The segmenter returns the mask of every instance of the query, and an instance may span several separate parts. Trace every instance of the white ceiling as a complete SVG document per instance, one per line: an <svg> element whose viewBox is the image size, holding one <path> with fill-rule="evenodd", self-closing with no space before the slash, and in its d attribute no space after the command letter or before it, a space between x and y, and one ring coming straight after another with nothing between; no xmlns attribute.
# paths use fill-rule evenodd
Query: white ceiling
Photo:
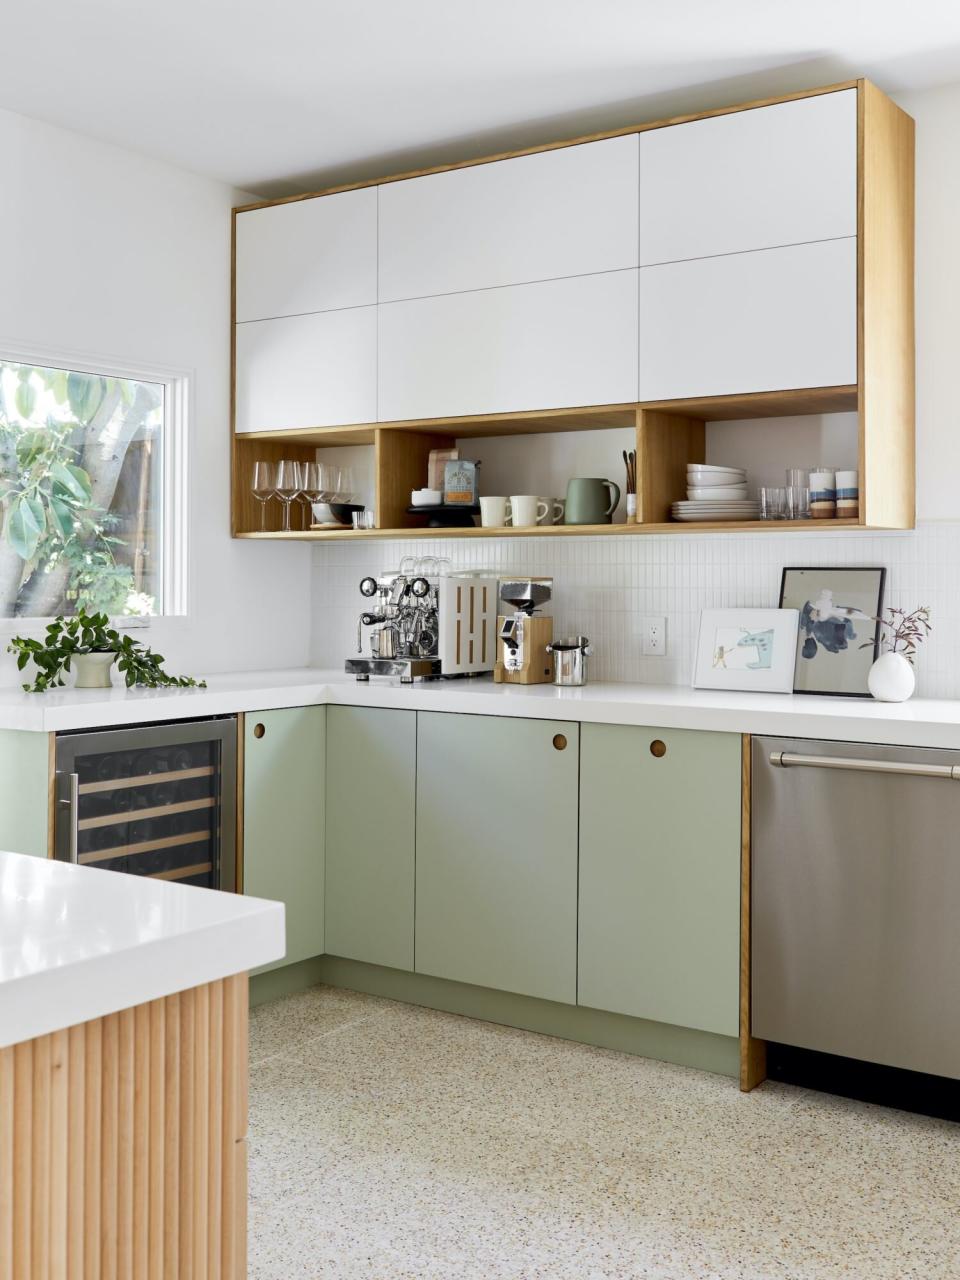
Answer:
<svg viewBox="0 0 960 1280"><path fill-rule="evenodd" d="M0 106L147 153L267 196L488 152L866 74L890 92L960 80L960 4L955 0L571 0L153 0L25 0L4 6Z"/></svg>

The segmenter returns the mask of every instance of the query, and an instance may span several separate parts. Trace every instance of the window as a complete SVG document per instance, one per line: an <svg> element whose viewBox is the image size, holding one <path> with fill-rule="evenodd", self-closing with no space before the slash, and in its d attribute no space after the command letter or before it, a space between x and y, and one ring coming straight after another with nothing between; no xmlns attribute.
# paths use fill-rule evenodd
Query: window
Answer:
<svg viewBox="0 0 960 1280"><path fill-rule="evenodd" d="M175 523L165 481L173 448L173 419L179 398L177 380L149 380L0 360L0 616L43 617L76 612L80 605L116 616L150 616L170 611L172 556L164 527Z"/></svg>

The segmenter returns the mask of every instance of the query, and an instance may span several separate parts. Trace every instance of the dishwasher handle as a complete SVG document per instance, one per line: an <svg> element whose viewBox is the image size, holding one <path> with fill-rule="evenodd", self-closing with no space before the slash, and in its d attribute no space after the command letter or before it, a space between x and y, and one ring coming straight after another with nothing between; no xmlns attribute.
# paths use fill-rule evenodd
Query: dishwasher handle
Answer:
<svg viewBox="0 0 960 1280"><path fill-rule="evenodd" d="M951 781L960 781L960 766L942 765L828 756L806 755L780 751L770 753L769 763L778 768L801 767L821 768L940 779Z"/></svg>

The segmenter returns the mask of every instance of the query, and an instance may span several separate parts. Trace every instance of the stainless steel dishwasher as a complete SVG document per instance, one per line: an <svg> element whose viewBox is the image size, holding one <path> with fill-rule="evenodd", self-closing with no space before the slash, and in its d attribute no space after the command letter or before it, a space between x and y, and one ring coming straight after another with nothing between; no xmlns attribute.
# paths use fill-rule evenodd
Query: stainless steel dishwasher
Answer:
<svg viewBox="0 0 960 1280"><path fill-rule="evenodd" d="M760 737L752 743L752 1033L760 1038L837 1055L960 1079L960 751Z"/></svg>

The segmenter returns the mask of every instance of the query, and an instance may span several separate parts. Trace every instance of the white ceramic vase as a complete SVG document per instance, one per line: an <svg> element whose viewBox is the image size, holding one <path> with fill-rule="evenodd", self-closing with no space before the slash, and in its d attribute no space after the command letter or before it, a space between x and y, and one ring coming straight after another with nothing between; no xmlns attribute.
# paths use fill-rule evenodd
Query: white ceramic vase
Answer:
<svg viewBox="0 0 960 1280"><path fill-rule="evenodd" d="M873 663L868 674L868 684L869 692L875 699L886 702L902 702L909 699L915 691L916 679L913 666L901 653L885 652Z"/></svg>
<svg viewBox="0 0 960 1280"><path fill-rule="evenodd" d="M75 687L81 689L98 688L108 688L112 687L111 668L116 658L115 652L93 652L85 654L76 654L71 659L71 666L76 675Z"/></svg>

